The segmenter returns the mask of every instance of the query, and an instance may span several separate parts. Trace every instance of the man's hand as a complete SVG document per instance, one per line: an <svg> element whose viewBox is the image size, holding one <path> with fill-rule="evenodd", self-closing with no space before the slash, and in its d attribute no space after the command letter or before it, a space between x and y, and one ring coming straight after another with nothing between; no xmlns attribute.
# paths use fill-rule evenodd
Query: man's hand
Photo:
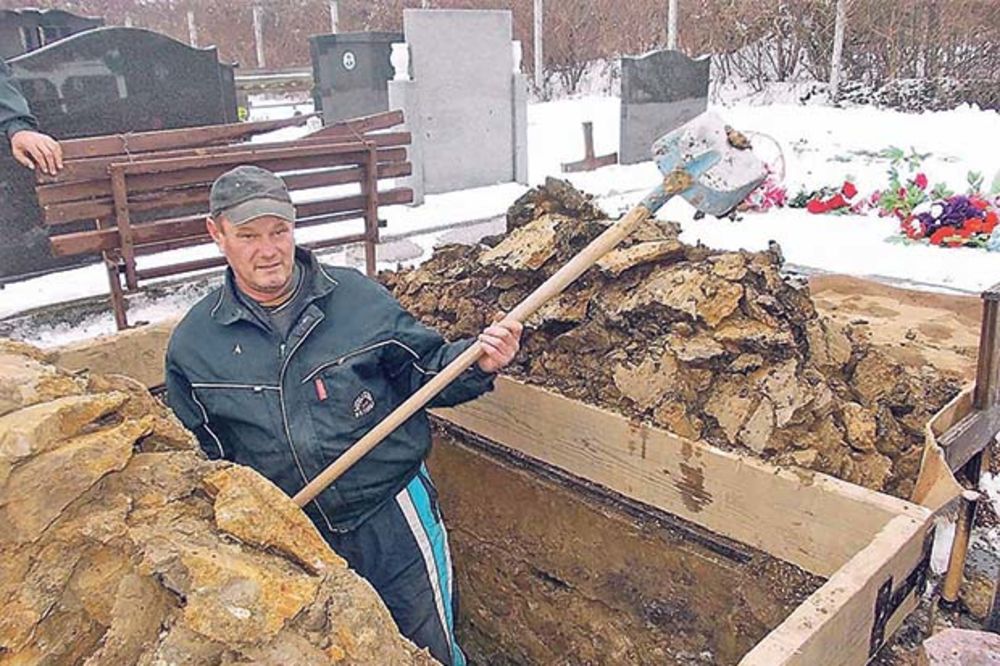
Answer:
<svg viewBox="0 0 1000 666"><path fill-rule="evenodd" d="M11 135L11 144L13 156L27 168L34 169L36 164L46 175L54 175L63 168L62 148L57 141L48 135L30 130L21 130Z"/></svg>
<svg viewBox="0 0 1000 666"><path fill-rule="evenodd" d="M483 348L484 354L478 361L479 368L485 372L494 373L509 364L515 356L518 350L523 327L520 322L509 320L501 320L486 328L478 337L478 341Z"/></svg>

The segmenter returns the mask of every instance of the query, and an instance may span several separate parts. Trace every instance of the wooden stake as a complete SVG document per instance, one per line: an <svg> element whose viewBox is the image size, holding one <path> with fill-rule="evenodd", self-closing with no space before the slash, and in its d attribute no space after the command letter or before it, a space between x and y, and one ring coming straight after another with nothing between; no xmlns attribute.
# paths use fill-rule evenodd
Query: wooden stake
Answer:
<svg viewBox="0 0 1000 666"><path fill-rule="evenodd" d="M965 563L970 540L971 530L974 523L976 510L980 494L975 491L965 491L962 495L962 504L951 549L948 567L942 588L941 599L941 604L947 608L953 607L957 602L959 592L964 575Z"/></svg>

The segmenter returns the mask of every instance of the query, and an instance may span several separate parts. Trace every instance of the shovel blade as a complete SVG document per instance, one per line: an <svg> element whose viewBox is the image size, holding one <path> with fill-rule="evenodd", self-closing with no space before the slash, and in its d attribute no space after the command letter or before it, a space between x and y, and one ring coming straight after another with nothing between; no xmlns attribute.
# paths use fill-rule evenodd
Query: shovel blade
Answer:
<svg viewBox="0 0 1000 666"><path fill-rule="evenodd" d="M713 153L717 159L711 167L699 174L692 173L694 184L679 194L693 206L706 214L722 216L727 214L743 201L750 192L757 188L767 175L765 165L753 153L748 144L742 148L739 140L731 143L726 124L719 116L711 112L706 112L660 138L652 146L653 158L661 172L666 175L678 168L684 169L700 156Z"/></svg>

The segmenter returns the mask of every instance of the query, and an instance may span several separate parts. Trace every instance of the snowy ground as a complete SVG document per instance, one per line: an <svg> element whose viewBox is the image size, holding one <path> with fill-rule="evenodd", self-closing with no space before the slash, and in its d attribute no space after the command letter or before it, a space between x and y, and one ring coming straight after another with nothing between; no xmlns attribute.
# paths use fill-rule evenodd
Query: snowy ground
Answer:
<svg viewBox="0 0 1000 666"><path fill-rule="evenodd" d="M753 140L764 158L777 165L783 161L788 191L838 184L849 176L863 193L884 186L887 163L875 155L884 148L896 146L930 154L923 166L932 182L946 181L954 189L963 189L968 170L984 172L989 180L1000 165L1000 113L964 108L942 113L906 114L864 107L843 109L789 104L750 105L745 103L714 109L733 125L758 136ZM895 221L871 216L814 216L803 210L784 209L763 214L748 213L740 220L693 219L693 209L680 199L667 203L658 216L682 223L684 240L722 249L764 249L772 239L780 243L788 263L805 269L873 277L922 288L974 293L1000 281L1000 255L979 250L900 245L884 242L897 231ZM563 176L559 165L582 158L582 121L594 122L596 154L617 151L619 100L614 97L584 97L528 105L529 182L534 186L549 176ZM423 258L448 230L467 221L497 219L526 186L509 183L428 197L424 206L388 206L379 212L388 222L385 238L408 237L423 250ZM0 293L0 319L40 306L107 293L106 273L96 265L6 285ZM606 167L593 172L565 175L574 185L595 195L609 214L621 213L639 201L659 177L653 162ZM94 317L67 330L36 331L32 341L48 346L115 330L110 314ZM165 300L133 299L129 312L133 320L156 321L182 312L194 296L186 292ZM141 259L146 266L216 254L211 245ZM255 120L311 110L310 103L289 107L271 107L255 110ZM300 241L320 235L349 234L360 230L342 222L333 231L319 227L300 231ZM302 128L288 128L268 137L278 141L306 131ZM338 249L326 260L347 264L352 254Z"/></svg>

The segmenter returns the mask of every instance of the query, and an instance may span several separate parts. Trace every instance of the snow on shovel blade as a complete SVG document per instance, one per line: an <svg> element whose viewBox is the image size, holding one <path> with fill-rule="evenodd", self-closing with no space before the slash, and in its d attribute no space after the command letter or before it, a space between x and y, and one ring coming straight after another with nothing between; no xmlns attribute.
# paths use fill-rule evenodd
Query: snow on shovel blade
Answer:
<svg viewBox="0 0 1000 666"><path fill-rule="evenodd" d="M680 193L691 205L707 214L722 216L727 214L747 197L749 193L759 186L766 176L766 167L754 154L747 139L728 126L714 113L706 112L660 138L652 146L653 157L663 175L669 174L677 168L682 168L700 156L713 153L719 158L712 166L696 178L692 186Z"/></svg>

